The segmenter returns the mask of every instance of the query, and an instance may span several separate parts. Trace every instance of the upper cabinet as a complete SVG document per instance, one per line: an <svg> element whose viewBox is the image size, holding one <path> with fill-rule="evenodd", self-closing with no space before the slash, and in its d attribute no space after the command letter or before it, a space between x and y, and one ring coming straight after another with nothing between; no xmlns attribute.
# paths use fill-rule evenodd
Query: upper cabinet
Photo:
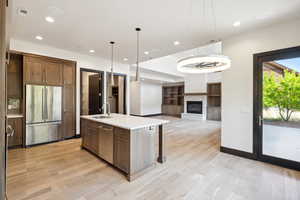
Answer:
<svg viewBox="0 0 300 200"><path fill-rule="evenodd" d="M76 67L75 63L67 63L69 64L65 64L64 67L63 78L64 76L64 84L69 85L73 85L75 84L76 76Z"/></svg>
<svg viewBox="0 0 300 200"><path fill-rule="evenodd" d="M45 83L49 85L61 85L62 83L62 73L63 65L64 64L60 63L53 62L47 61L44 62Z"/></svg>
<svg viewBox="0 0 300 200"><path fill-rule="evenodd" d="M44 75L43 62L41 59L32 57L24 56L24 81L25 83L42 84L44 83Z"/></svg>
<svg viewBox="0 0 300 200"><path fill-rule="evenodd" d="M53 85L62 85L62 71L63 67L61 62L56 62L56 60L52 60L47 58L37 57L24 55L24 82L27 83L32 84Z"/></svg>

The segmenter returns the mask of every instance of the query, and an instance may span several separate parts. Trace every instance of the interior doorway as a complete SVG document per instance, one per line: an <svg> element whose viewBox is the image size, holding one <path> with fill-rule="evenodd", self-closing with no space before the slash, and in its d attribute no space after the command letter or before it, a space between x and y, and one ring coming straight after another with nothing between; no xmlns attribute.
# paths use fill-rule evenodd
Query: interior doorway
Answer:
<svg viewBox="0 0 300 200"><path fill-rule="evenodd" d="M291 48L258 54L254 55L254 143L254 150L259 160L295 169L300 170L300 47Z"/></svg>
<svg viewBox="0 0 300 200"><path fill-rule="evenodd" d="M106 77L107 82L106 87L107 85L107 100L110 106L110 112L113 113L126 114L126 75L122 74L113 74L113 78L112 80L111 73L107 73L107 79Z"/></svg>
<svg viewBox="0 0 300 200"><path fill-rule="evenodd" d="M103 84L104 86L103 77L103 72L94 70L84 69L80 69L81 83L80 91L81 97L81 107L80 111L81 115L87 115L102 114L103 110L102 111L103 99Z"/></svg>

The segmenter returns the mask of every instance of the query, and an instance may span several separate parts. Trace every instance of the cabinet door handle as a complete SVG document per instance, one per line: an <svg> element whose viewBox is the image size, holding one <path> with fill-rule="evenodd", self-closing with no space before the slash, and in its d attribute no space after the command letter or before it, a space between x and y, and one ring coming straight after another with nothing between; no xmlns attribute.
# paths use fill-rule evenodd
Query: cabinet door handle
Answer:
<svg viewBox="0 0 300 200"><path fill-rule="evenodd" d="M113 131L113 128L108 128L104 127L102 128L106 131Z"/></svg>

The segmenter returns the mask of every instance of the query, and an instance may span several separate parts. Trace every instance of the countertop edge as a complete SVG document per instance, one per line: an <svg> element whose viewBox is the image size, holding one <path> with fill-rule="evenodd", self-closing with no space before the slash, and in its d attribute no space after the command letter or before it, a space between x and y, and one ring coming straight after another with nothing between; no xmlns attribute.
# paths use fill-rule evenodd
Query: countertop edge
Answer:
<svg viewBox="0 0 300 200"><path fill-rule="evenodd" d="M80 116L81 119L91 120L92 121L105 124L107 125L116 127L129 130L134 130L144 128L151 126L156 126L163 125L169 123L169 121L167 120L161 120L161 122L159 123L150 123L146 125L131 127L124 126L116 124L100 121L99 119L93 119L89 117L84 116ZM158 118L157 120L159 120Z"/></svg>
<svg viewBox="0 0 300 200"><path fill-rule="evenodd" d="M23 118L25 116L21 115L7 115L7 118L10 119L19 118Z"/></svg>

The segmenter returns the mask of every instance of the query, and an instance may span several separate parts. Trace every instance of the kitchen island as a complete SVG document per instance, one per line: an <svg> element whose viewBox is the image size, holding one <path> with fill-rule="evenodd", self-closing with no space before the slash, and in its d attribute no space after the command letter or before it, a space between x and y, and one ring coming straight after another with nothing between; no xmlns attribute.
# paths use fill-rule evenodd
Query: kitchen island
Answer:
<svg viewBox="0 0 300 200"><path fill-rule="evenodd" d="M126 175L128 180L130 181L143 174L149 169L154 166L156 162L163 163L166 161L165 150L165 137L163 131L163 125L169 122L167 120L163 120L117 114L111 114L110 116L104 115L91 115L81 116L81 122L82 148L87 150L120 170ZM156 145L159 148L156 150Z"/></svg>

